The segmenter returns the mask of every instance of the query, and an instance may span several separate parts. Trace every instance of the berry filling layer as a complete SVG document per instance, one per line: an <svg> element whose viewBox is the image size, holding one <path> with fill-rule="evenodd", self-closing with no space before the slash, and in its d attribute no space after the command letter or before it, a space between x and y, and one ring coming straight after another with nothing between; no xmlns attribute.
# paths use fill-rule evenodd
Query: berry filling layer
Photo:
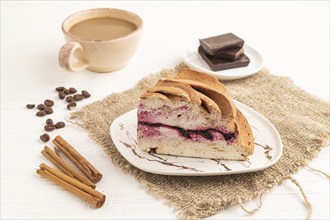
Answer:
<svg viewBox="0 0 330 220"><path fill-rule="evenodd" d="M198 130L194 130L184 129L179 127L166 125L165 124L157 123L151 123L140 121L138 123L138 134L139 138L143 139L144 138L152 138L157 137L161 138L162 136L170 131L174 131L180 136L185 139L189 139L189 140L198 142L199 141L215 141L220 140L228 142L226 143L231 143L236 139L237 135L236 133L228 133L221 131L213 129Z"/></svg>

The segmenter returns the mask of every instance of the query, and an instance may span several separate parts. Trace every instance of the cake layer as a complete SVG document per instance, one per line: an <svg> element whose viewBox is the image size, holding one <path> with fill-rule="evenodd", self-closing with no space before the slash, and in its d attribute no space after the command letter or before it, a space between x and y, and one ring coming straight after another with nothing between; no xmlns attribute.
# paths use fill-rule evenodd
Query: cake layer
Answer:
<svg viewBox="0 0 330 220"><path fill-rule="evenodd" d="M147 125L143 123L138 123L138 145L140 149L148 152L152 151L161 154L175 155L180 156L197 157L217 159L240 160L245 160L246 158L244 152L238 152L240 149L235 146L236 138L237 134L231 134L227 136L222 134L218 131L211 130L201 131L189 131L174 127L157 124L151 125Z"/></svg>
<svg viewBox="0 0 330 220"><path fill-rule="evenodd" d="M219 113L215 114L214 112L210 113L205 109L200 107L197 103L188 103L183 101L173 102L165 102L162 100L155 100L145 99L141 100L138 108L138 121L153 124L157 123L164 124L171 126L179 126L184 129L197 130L201 130L206 129L213 128L217 130L222 130L226 131L224 123L219 121L219 117L217 117Z"/></svg>

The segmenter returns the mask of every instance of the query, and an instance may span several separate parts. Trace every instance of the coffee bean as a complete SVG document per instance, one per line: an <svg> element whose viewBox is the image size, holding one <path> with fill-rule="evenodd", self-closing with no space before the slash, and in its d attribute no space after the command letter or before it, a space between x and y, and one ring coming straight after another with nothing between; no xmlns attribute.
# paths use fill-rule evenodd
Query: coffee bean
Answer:
<svg viewBox="0 0 330 220"><path fill-rule="evenodd" d="M47 133L43 133L45 134L40 135L40 140L44 142L48 142L50 138L50 137Z"/></svg>
<svg viewBox="0 0 330 220"><path fill-rule="evenodd" d="M46 114L52 114L53 113L53 109L50 107L46 107L44 110Z"/></svg>
<svg viewBox="0 0 330 220"><path fill-rule="evenodd" d="M73 108L77 106L78 105L74 102L72 102L68 104L67 107L68 110L72 110L70 109Z"/></svg>
<svg viewBox="0 0 330 220"><path fill-rule="evenodd" d="M49 124L44 126L44 130L49 131L53 131L55 128L56 127L52 124Z"/></svg>
<svg viewBox="0 0 330 220"><path fill-rule="evenodd" d="M53 124L53 120L49 118L46 120L46 124L48 125L52 125Z"/></svg>
<svg viewBox="0 0 330 220"><path fill-rule="evenodd" d="M43 110L47 107L43 104L39 104L38 106L37 104L37 108L40 110Z"/></svg>
<svg viewBox="0 0 330 220"><path fill-rule="evenodd" d="M90 93L85 90L82 90L82 94L85 98L89 98L91 96Z"/></svg>
<svg viewBox="0 0 330 220"><path fill-rule="evenodd" d="M43 110L41 110L37 112L36 115L40 117L45 116L47 113Z"/></svg>
<svg viewBox="0 0 330 220"><path fill-rule="evenodd" d="M29 109L33 109L35 106L35 104L28 104L25 106Z"/></svg>
<svg viewBox="0 0 330 220"><path fill-rule="evenodd" d="M73 94L77 92L77 90L75 88L71 87L69 89L70 94Z"/></svg>
<svg viewBox="0 0 330 220"><path fill-rule="evenodd" d="M71 96L67 96L65 100L67 101L65 102L71 103L69 102L73 102L76 100Z"/></svg>
<svg viewBox="0 0 330 220"><path fill-rule="evenodd" d="M55 128L58 129L65 127L65 123L63 122L58 122L55 124Z"/></svg>
<svg viewBox="0 0 330 220"><path fill-rule="evenodd" d="M68 89L64 88L63 92L67 95L71 93L70 92Z"/></svg>
<svg viewBox="0 0 330 220"><path fill-rule="evenodd" d="M44 102L45 105L49 107L52 107L54 105L54 101L50 100L51 99L46 99Z"/></svg>
<svg viewBox="0 0 330 220"><path fill-rule="evenodd" d="M64 91L60 91L62 92L59 92L58 96L60 99L64 99L66 96L65 92Z"/></svg>
<svg viewBox="0 0 330 220"><path fill-rule="evenodd" d="M80 100L84 99L84 96L80 94L77 94L73 96L76 101L80 101Z"/></svg>
<svg viewBox="0 0 330 220"><path fill-rule="evenodd" d="M57 92L60 92L64 90L64 87L62 86L58 87L56 89Z"/></svg>

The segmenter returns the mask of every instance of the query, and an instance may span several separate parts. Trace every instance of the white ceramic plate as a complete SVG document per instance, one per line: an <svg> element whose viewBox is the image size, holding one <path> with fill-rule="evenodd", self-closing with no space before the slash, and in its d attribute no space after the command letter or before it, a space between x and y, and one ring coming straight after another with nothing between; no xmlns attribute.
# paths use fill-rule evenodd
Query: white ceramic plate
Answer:
<svg viewBox="0 0 330 220"><path fill-rule="evenodd" d="M250 62L248 66L244 67L215 71L211 70L207 63L203 59L199 54L197 50L199 45L194 45L188 49L183 52L182 56L184 63L192 69L202 72L207 73L215 77L220 80L232 80L246 77L254 74L261 70L263 66L263 59L261 55L257 50L250 46L245 44L244 46L245 54L250 58Z"/></svg>
<svg viewBox="0 0 330 220"><path fill-rule="evenodd" d="M281 139L279 134L275 127L263 116L249 107L239 102L235 101L236 106L241 110L248 120L251 126L255 140L255 150L253 155L251 155L247 161L232 161L205 159L154 154L141 151L137 145L136 136L137 138L137 111L136 109L126 113L113 121L110 128L111 137L118 150L127 161L136 167L147 172L166 175L198 176L217 175L235 174L240 173L252 172L264 169L276 163L281 156L283 147Z"/></svg>

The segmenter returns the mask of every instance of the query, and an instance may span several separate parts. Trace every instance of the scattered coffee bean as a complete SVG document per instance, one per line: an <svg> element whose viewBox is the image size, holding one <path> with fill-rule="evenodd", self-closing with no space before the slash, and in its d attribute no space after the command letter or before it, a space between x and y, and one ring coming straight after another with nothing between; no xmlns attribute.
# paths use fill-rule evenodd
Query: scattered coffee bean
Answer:
<svg viewBox="0 0 330 220"><path fill-rule="evenodd" d="M47 107L43 104L39 104L38 106L37 104L37 108L40 110L43 110Z"/></svg>
<svg viewBox="0 0 330 220"><path fill-rule="evenodd" d="M43 110L41 110L37 112L36 115L40 117L45 116L47 113Z"/></svg>
<svg viewBox="0 0 330 220"><path fill-rule="evenodd" d="M61 93L60 91L58 95L60 99L64 99L66 96L65 92L63 91L61 91Z"/></svg>
<svg viewBox="0 0 330 220"><path fill-rule="evenodd" d="M44 110L46 114L52 114L53 113L53 109L50 107L46 107Z"/></svg>
<svg viewBox="0 0 330 220"><path fill-rule="evenodd" d="M84 96L80 94L77 94L73 96L76 101L80 101L85 98L84 97Z"/></svg>
<svg viewBox="0 0 330 220"><path fill-rule="evenodd" d="M58 129L65 127L65 123L63 122L58 122L55 124L55 128Z"/></svg>
<svg viewBox="0 0 330 220"><path fill-rule="evenodd" d="M52 107L54 105L54 101L50 100L51 99L46 99L44 102L45 105L49 107Z"/></svg>
<svg viewBox="0 0 330 220"><path fill-rule="evenodd" d="M64 87L62 86L58 87L56 89L57 92L60 92L64 90Z"/></svg>
<svg viewBox="0 0 330 220"><path fill-rule="evenodd" d="M53 120L49 118L46 120L46 124L48 125L52 125L53 124Z"/></svg>
<svg viewBox="0 0 330 220"><path fill-rule="evenodd" d="M35 104L28 104L25 106L29 109L33 109L35 106Z"/></svg>
<svg viewBox="0 0 330 220"><path fill-rule="evenodd" d="M70 108L73 108L77 106L78 105L74 102L70 102L67 106L67 109L70 110L72 109Z"/></svg>
<svg viewBox="0 0 330 220"><path fill-rule="evenodd" d="M70 94L70 91L68 89L64 88L64 90L63 90L66 95Z"/></svg>
<svg viewBox="0 0 330 220"><path fill-rule="evenodd" d="M69 89L70 94L73 94L77 92L77 90L75 88L71 87Z"/></svg>
<svg viewBox="0 0 330 220"><path fill-rule="evenodd" d="M52 124L49 124L44 126L44 130L49 131L53 131L55 128L56 127Z"/></svg>
<svg viewBox="0 0 330 220"><path fill-rule="evenodd" d="M40 135L40 140L44 142L48 142L50 138L50 137L47 133L43 133L45 134Z"/></svg>
<svg viewBox="0 0 330 220"><path fill-rule="evenodd" d="M75 99L71 96L67 96L65 100L66 100L66 102L70 103L75 101Z"/></svg>
<svg viewBox="0 0 330 220"><path fill-rule="evenodd" d="M89 98L91 96L90 93L85 90L82 90L82 94L85 98Z"/></svg>

